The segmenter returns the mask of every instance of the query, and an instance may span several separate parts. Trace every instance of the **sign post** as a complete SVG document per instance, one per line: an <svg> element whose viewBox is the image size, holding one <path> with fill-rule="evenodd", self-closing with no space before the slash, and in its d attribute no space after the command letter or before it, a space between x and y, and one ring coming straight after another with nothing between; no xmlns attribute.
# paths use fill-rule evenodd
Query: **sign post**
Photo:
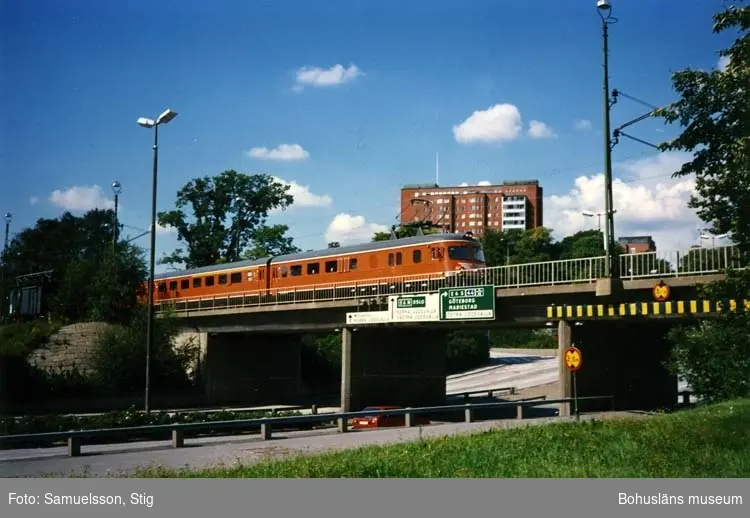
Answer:
<svg viewBox="0 0 750 518"><path fill-rule="evenodd" d="M439 288L440 320L495 320L495 286L489 285L468 287L456 288Z"/></svg>
<svg viewBox="0 0 750 518"><path fill-rule="evenodd" d="M572 346L565 349L564 357L565 365L572 374L574 406L574 409L576 420L580 420L578 405L578 401L576 377L576 372L582 367L582 353L577 347Z"/></svg>

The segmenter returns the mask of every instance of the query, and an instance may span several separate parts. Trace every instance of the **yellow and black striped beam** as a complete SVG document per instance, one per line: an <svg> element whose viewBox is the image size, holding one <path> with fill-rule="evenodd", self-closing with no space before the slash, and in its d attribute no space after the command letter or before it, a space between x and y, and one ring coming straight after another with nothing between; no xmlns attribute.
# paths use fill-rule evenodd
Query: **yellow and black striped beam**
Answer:
<svg viewBox="0 0 750 518"><path fill-rule="evenodd" d="M695 317L716 315L726 308L731 311L750 311L750 300L737 301L733 300L720 301L716 300L676 300L678 301L655 302L638 302L611 304L557 305L547 306L547 319L585 319L589 318L598 319L642 316L665 317L677 317L688 316Z"/></svg>

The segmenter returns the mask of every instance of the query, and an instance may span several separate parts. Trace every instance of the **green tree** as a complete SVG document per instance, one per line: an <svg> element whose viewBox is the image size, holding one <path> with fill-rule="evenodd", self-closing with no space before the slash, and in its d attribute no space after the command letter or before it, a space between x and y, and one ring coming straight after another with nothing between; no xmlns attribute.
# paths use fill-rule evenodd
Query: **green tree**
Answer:
<svg viewBox="0 0 750 518"><path fill-rule="evenodd" d="M398 239L416 236L420 228L424 235L440 233L440 229L428 225L417 223L409 223L402 225L393 227L392 230ZM386 241L391 239L391 231L387 231L385 232L377 232L373 237L372 241Z"/></svg>
<svg viewBox="0 0 750 518"><path fill-rule="evenodd" d="M739 32L739 36L729 48L720 51L718 55L730 59L726 69L709 71L687 69L675 73L672 78L674 88L681 98L665 109L657 110L655 115L663 118L669 123L678 122L684 128L679 137L662 145L661 150L680 150L694 152L694 157L674 173L675 178L695 174L697 195L690 200L689 206L696 209L700 218L712 226L716 234L730 233L741 250L750 251L750 130L750 39L747 32L750 27L750 8L746 6L732 6L713 16L715 34L730 30Z"/></svg>
<svg viewBox="0 0 750 518"><path fill-rule="evenodd" d="M293 244L293 238L285 235L289 229L288 225L263 226L259 228L253 233L249 248L242 255L243 258L252 260L272 256L276 256L295 253L301 250Z"/></svg>
<svg viewBox="0 0 750 518"><path fill-rule="evenodd" d="M288 192L289 186L275 181L271 176L262 174L246 175L229 169L218 175L192 179L177 192L176 210L159 213L158 220L161 225L169 225L177 230L179 241L186 243L187 253L180 248L160 261L166 264L184 264L186 269L237 260L245 247L262 248L273 248L273 244L259 243L263 236L278 237L279 226L267 227L265 223L269 212L274 209L284 209L293 203L293 198ZM191 217L185 211L190 209Z"/></svg>
<svg viewBox="0 0 750 518"><path fill-rule="evenodd" d="M137 291L145 278L145 264L140 251L132 245L122 242L117 244L117 258L112 258L113 211L95 209L77 217L68 212L55 219L39 219L34 227L23 229L12 241L4 258L5 278L11 280L19 275L51 271L49 284L44 287L43 296L48 301L54 317L68 321L103 318L108 321L121 321L135 305Z"/></svg>
<svg viewBox="0 0 750 518"><path fill-rule="evenodd" d="M498 266L510 264L510 260L515 248L515 243L520 237L522 231L518 230L500 231L488 230L481 239L484 255L487 266Z"/></svg>

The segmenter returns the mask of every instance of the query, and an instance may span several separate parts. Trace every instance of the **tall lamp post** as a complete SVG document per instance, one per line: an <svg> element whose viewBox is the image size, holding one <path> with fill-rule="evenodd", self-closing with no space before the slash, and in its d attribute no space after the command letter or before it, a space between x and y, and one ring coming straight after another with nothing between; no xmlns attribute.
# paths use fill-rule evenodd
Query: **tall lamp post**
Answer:
<svg viewBox="0 0 750 518"><path fill-rule="evenodd" d="M612 162L611 158L612 142L610 136L610 111L611 105L609 95L608 68L608 25L618 22L616 18L612 17L612 8L609 0L597 0L597 11L602 21L603 43L603 66L604 70L603 91L604 123L605 193L605 277L617 277L616 262L612 261L614 233L612 182Z"/></svg>
<svg viewBox="0 0 750 518"><path fill-rule="evenodd" d="M115 203L114 212L113 239L113 255L116 251L116 247L118 236L118 209L119 195L121 192L121 186L120 182L116 180L112 184L112 190L114 194L114 199Z"/></svg>
<svg viewBox="0 0 750 518"><path fill-rule="evenodd" d="M154 120L142 117L136 121L140 126L154 129L152 195L152 204L150 232L150 251L148 297L147 338L146 349L145 394L144 410L147 414L150 410L150 363L153 340L154 322L154 302L153 298L154 280L155 250L157 185L158 157L158 127L169 122L177 116L177 112L167 109Z"/></svg>
<svg viewBox="0 0 750 518"><path fill-rule="evenodd" d="M5 311L5 278L6 260L5 255L7 252L9 237L10 224L12 220L12 214L8 212L4 214L5 224L5 230L4 247L2 251L2 255L0 257L2 260L2 267L0 270L0 318L4 318L6 316Z"/></svg>
<svg viewBox="0 0 750 518"><path fill-rule="evenodd" d="M598 228L601 233L602 228L601 221L601 217L607 213L605 212L600 212L584 211L580 213L587 217L591 217L598 216ZM609 246L610 242L608 233L607 226L605 226L603 239L604 245L605 254L608 259L609 257ZM617 212L617 210L612 210L611 213L613 214Z"/></svg>

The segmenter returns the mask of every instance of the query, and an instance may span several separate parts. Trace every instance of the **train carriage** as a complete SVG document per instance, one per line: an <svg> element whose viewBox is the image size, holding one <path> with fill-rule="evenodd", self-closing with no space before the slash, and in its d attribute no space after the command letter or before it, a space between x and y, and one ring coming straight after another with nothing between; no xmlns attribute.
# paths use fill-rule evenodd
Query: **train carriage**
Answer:
<svg viewBox="0 0 750 518"><path fill-rule="evenodd" d="M485 263L481 244L469 234L432 234L291 254L164 273L155 276L154 302L174 304L180 309L197 309L201 307L223 307L229 305L252 305L267 302L287 303L357 297L382 296L390 293L432 291L444 280L466 271L484 267Z"/></svg>

